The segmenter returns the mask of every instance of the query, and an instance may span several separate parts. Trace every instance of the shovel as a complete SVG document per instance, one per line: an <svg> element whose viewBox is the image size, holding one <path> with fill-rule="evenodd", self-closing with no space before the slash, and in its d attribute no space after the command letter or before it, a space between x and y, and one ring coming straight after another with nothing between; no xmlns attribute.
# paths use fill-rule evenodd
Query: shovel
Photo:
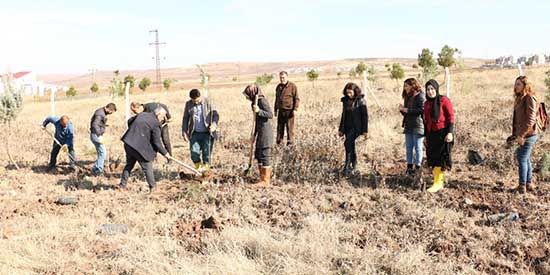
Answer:
<svg viewBox="0 0 550 275"><path fill-rule="evenodd" d="M198 176L202 176L202 173L190 166L186 164L181 161L176 159L171 156L170 156L167 158L173 161L186 169L190 171L194 174Z"/></svg>
<svg viewBox="0 0 550 275"><path fill-rule="evenodd" d="M62 148L66 145L62 145L55 137L47 128L44 128L44 131L50 135L56 144ZM76 158L75 160L71 154L68 154L69 158L76 164L74 165L80 166L77 163ZM83 168L82 166L81 168Z"/></svg>
<svg viewBox="0 0 550 275"><path fill-rule="evenodd" d="M244 174L247 175L250 173L253 163L254 155L255 140L256 136L255 130L256 126L256 116L257 116L256 112L253 112L252 128L250 137L251 145L250 144L249 158L248 167L245 169ZM254 106L257 106L258 102L258 96L256 95L254 99Z"/></svg>

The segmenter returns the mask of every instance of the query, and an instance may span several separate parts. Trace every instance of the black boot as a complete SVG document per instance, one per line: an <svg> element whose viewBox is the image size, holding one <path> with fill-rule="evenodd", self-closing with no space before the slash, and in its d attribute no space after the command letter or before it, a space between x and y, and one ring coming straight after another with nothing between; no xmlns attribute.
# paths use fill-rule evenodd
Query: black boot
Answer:
<svg viewBox="0 0 550 275"><path fill-rule="evenodd" d="M411 176L414 175L414 171L415 172L413 168L413 164L407 164L406 176L407 175Z"/></svg>

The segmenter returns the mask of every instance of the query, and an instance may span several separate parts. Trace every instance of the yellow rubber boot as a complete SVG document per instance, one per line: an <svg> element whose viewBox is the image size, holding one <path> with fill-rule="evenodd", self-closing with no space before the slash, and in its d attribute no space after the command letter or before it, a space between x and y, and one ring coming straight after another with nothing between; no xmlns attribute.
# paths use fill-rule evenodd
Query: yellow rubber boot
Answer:
<svg viewBox="0 0 550 275"><path fill-rule="evenodd" d="M203 167L201 162L197 162L199 163L195 163L195 169L200 172L201 171Z"/></svg>
<svg viewBox="0 0 550 275"><path fill-rule="evenodd" d="M203 165L202 168L205 172L210 170L211 168L209 164L207 163Z"/></svg>
<svg viewBox="0 0 550 275"><path fill-rule="evenodd" d="M441 170L441 167L434 167L433 172L434 178L432 187L430 187L427 191L431 193L435 193L443 189L444 181L444 174Z"/></svg>

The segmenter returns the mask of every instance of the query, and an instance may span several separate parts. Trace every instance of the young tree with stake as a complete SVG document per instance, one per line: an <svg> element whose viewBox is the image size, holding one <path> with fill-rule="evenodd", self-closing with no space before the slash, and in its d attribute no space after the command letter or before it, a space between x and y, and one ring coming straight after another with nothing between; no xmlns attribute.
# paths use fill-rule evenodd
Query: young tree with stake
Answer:
<svg viewBox="0 0 550 275"><path fill-rule="evenodd" d="M13 121L14 123L23 106L22 93L22 89L15 87L12 82L10 77L8 75L8 78L4 85L4 94L0 98L0 122L5 125L7 125L7 131L4 132L6 136L4 137L6 149L6 153L10 162L14 165L17 170L19 167L12 157L10 151L10 133L14 132L10 129Z"/></svg>

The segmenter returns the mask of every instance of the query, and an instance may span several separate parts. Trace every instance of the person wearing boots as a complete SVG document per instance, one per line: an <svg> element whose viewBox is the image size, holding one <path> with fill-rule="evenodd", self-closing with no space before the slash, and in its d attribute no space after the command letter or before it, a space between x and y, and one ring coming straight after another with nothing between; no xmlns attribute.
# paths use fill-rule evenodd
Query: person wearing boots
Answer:
<svg viewBox="0 0 550 275"><path fill-rule="evenodd" d="M343 106L338 135L341 137L345 137L344 145L346 154L343 172L346 173L352 172L357 167L357 159L355 143L357 138L361 136L368 137L368 112L366 99L359 86L354 83L349 83L344 86L343 93L344 97L340 98Z"/></svg>
<svg viewBox="0 0 550 275"><path fill-rule="evenodd" d="M407 167L406 174L411 176L415 174L415 172L421 169L423 154L424 125L423 118L423 114L424 104L426 100L425 94L422 90L421 84L414 78L410 78L406 80L405 79L402 97L404 101L404 105L399 105L399 110L403 117L402 125L404 129L406 149L406 155Z"/></svg>
<svg viewBox="0 0 550 275"><path fill-rule="evenodd" d="M452 150L454 143L454 132L455 116L452 104L449 98L439 94L439 85L437 81L432 79L427 82L425 86L427 99L424 105L424 125L426 137L425 145L426 146L428 166L433 168L433 185L427 191L431 193L435 193L443 189L445 178L445 171L449 171L452 167Z"/></svg>
<svg viewBox="0 0 550 275"><path fill-rule="evenodd" d="M518 144L519 146L516 151L516 157L518 164L519 184L516 190L522 193L530 192L535 190L535 186L532 180L532 166L531 157L532 151L538 139L538 135L541 131L541 127L537 121L539 106L538 100L530 82L526 76L521 76L516 79L514 87L514 107L512 125L512 136L508 137L507 142L508 147L512 147L513 144Z"/></svg>
<svg viewBox="0 0 550 275"><path fill-rule="evenodd" d="M186 102L183 115L182 124L182 134L183 138L186 142L190 142L190 147L191 159L195 165L195 169L199 171L206 171L210 170L210 161L213 139L217 130L217 126L219 121L219 113L211 103L208 98L201 96L199 89L192 89L189 93L190 100Z"/></svg>
<svg viewBox="0 0 550 275"><path fill-rule="evenodd" d="M252 101L252 109L255 114L256 119L255 122L255 138L249 142L255 142L255 158L259 163L260 181L254 185L257 187L266 187L270 185L272 172L271 161L271 148L273 144L273 133L271 121L273 117L273 113L266 98L263 94L259 86L252 84L247 86L243 92L247 100Z"/></svg>

